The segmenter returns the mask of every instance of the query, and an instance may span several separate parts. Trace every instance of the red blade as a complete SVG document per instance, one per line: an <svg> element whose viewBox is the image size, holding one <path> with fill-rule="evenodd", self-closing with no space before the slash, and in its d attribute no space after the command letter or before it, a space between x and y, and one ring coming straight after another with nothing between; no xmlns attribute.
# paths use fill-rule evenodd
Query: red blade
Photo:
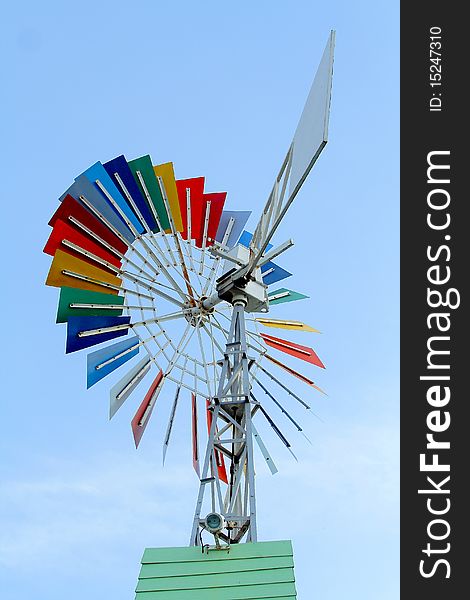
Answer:
<svg viewBox="0 0 470 600"><path fill-rule="evenodd" d="M202 219L201 228L197 241L197 246L202 246L204 227L204 221L207 203L210 201L210 207L206 246L210 246L214 243L211 240L215 239L217 232L227 194L227 192L219 192L215 193L210 193L204 194L203 199Z"/></svg>
<svg viewBox="0 0 470 600"><path fill-rule="evenodd" d="M312 348L304 346L279 338L262 333L261 336L268 345L278 350L291 355L295 357L306 361L324 369L325 366Z"/></svg>
<svg viewBox="0 0 470 600"><path fill-rule="evenodd" d="M49 221L49 225L53 227L58 219L71 224L70 218L74 218L114 248L123 254L127 251L127 245L122 242L112 231L70 195L67 195ZM97 243L93 237L89 236L91 240ZM84 235L89 235L84 232Z"/></svg>
<svg viewBox="0 0 470 600"><path fill-rule="evenodd" d="M216 449L214 450L219 480L223 481L224 483L228 484L228 480L227 475L223 453ZM210 401L206 399L206 410L207 420L208 434L211 428L212 422L212 413L209 409Z"/></svg>
<svg viewBox="0 0 470 600"><path fill-rule="evenodd" d="M136 447L138 447L149 420L157 399L159 393L163 384L164 378L161 369L157 376L151 385L131 422L131 426Z"/></svg>
<svg viewBox="0 0 470 600"><path fill-rule="evenodd" d="M322 393L325 394L325 393L322 389L315 385L313 381L307 377L298 372L281 362L267 354L265 354L265 358L266 358L270 361L278 366L283 369L290 374L298 378L305 383L313 387Z"/></svg>
<svg viewBox="0 0 470 600"><path fill-rule="evenodd" d="M197 177L188 179L176 180L176 184L181 213L183 224L183 230L181 234L183 239L187 239L187 199L186 189L190 188L191 225L191 235L193 239L200 230L203 217L202 214L202 207L204 188L204 177Z"/></svg>
<svg viewBox="0 0 470 600"><path fill-rule="evenodd" d="M57 219L54 224L53 229L45 246L43 251L47 254L53 256L58 248L89 263L94 265L98 265L105 269L105 266L68 246L64 241L72 243L119 268L121 267L121 262L118 257L107 250L101 245L93 241L87 236L83 234L81 230L72 225L61 220Z"/></svg>
<svg viewBox="0 0 470 600"><path fill-rule="evenodd" d="M199 458L198 445L198 434L197 411L196 396L193 392L192 397L192 439L193 461L193 465L194 469L200 478Z"/></svg>

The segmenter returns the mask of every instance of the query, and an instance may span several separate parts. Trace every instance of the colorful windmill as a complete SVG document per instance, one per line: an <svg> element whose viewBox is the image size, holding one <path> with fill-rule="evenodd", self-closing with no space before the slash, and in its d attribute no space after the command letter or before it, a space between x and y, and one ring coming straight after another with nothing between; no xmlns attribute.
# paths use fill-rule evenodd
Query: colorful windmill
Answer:
<svg viewBox="0 0 470 600"><path fill-rule="evenodd" d="M136 446L138 446L160 395L173 396L168 425L163 442L163 461L171 440L174 419L185 394L191 405L193 464L200 481L189 545L202 545L202 532L214 534L216 546L257 541L255 479L253 447L256 443L272 474L278 470L255 425L256 418L265 419L288 450L291 446L267 407L273 402L299 431L303 430L269 388L272 384L308 409L309 405L279 379L286 372L320 391L309 376L299 373L282 362L283 352L322 369L324 365L312 348L260 331L261 327L314 332L313 328L299 321L269 318L265 315L274 305L306 298L303 294L277 285L291 274L274 261L294 243L289 240L273 248L271 242L283 218L326 143L327 138L333 63L334 35L332 31L291 145L253 234L244 229L251 212L226 209L226 192L206 192L204 177L176 179L172 163L154 165L149 155L128 161L124 156L96 163L83 172L60 198L60 204L49 223L53 230L43 251L54 256L46 284L60 288L57 323L66 323L66 353L99 346L87 355L87 384L88 388L118 369L123 375L110 391L110 419L130 396L139 401L131 426ZM198 404L203 403L208 434L205 452L199 456L200 427ZM141 383L150 377L147 389Z"/></svg>

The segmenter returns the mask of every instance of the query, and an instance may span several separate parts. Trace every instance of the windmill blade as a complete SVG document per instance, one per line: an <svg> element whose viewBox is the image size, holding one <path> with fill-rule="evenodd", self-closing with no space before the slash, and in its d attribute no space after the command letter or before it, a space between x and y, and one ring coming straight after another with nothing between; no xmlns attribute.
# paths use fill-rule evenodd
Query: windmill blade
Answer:
<svg viewBox="0 0 470 600"><path fill-rule="evenodd" d="M251 425L254 439L255 439L268 467L273 475L278 472L278 470L264 443L259 433L255 427L253 423Z"/></svg>
<svg viewBox="0 0 470 600"><path fill-rule="evenodd" d="M80 254L75 249L76 245L91 254L97 257L106 263L110 263L113 267L119 269L121 266L121 260L114 254L95 241L86 236L81 230L72 223L67 222L57 219L54 224L52 231L46 244L43 250L46 254L53 256L58 248L87 262L91 262L85 253Z"/></svg>
<svg viewBox="0 0 470 600"><path fill-rule="evenodd" d="M179 264L189 297L189 305L194 307L196 303L195 294L191 280L186 264L184 253L177 232L182 230L182 221L180 208L177 196L177 190L173 172L173 167L171 163L167 163L171 166L171 171L169 172L166 165L154 168L168 215L173 239L179 259ZM173 204L170 204L170 199L167 194L164 179L159 173L166 175L167 182L172 190ZM177 217L177 223L175 220Z"/></svg>
<svg viewBox="0 0 470 600"><path fill-rule="evenodd" d="M139 353L141 344L139 336L134 336L112 345L102 348L87 355L87 390L129 360Z"/></svg>
<svg viewBox="0 0 470 600"><path fill-rule="evenodd" d="M143 359L136 365L119 381L110 389L110 395L109 420L113 417L125 401L131 394L143 379L150 369L152 363L150 358L147 357Z"/></svg>
<svg viewBox="0 0 470 600"><path fill-rule="evenodd" d="M143 225L148 227L152 231L158 230L158 228L151 211L140 189L124 156L122 155L102 164L113 181L123 194L133 209L134 213L138 216Z"/></svg>
<svg viewBox="0 0 470 600"><path fill-rule="evenodd" d="M268 397L269 397L296 428L299 432L303 432L303 430L300 426L290 414L284 408L281 404L269 391L259 380L255 375L253 378L258 384Z"/></svg>
<svg viewBox="0 0 470 600"><path fill-rule="evenodd" d="M117 256L120 256L128 251L128 245L119 237L101 220L100 220L82 204L73 198L70 194L66 194L59 206L51 218L48 224L53 228L57 220L69 223L72 223L83 231L88 230L87 234L93 242L98 238L105 242L105 247L109 248L115 252Z"/></svg>
<svg viewBox="0 0 470 600"><path fill-rule="evenodd" d="M258 365L259 368L276 383L285 390L288 394L294 398L307 409L309 410L312 408L298 396L293 392L279 380L263 367L261 366L263 365Z"/></svg>
<svg viewBox="0 0 470 600"><path fill-rule="evenodd" d="M164 382L163 372L160 370L149 389L131 422L131 426L136 448L139 446L141 439L149 421L158 397Z"/></svg>
<svg viewBox="0 0 470 600"><path fill-rule="evenodd" d="M266 387L255 377L253 378L263 390L271 399L281 411L291 422L307 441L311 444L311 441L300 426L284 407L282 406L280 402L276 400Z"/></svg>
<svg viewBox="0 0 470 600"><path fill-rule="evenodd" d="M98 317L92 316L85 316L83 317L70 317L67 323L66 352L67 354L78 351L127 334L130 326L130 316L121 317L103 316ZM89 335L85 335L90 332L97 332ZM105 331L100 332L103 328Z"/></svg>
<svg viewBox="0 0 470 600"><path fill-rule="evenodd" d="M265 318L264 317L260 317L255 319L255 321L267 327L284 329L288 330L305 331L311 332L320 333L319 331L304 323L299 321L286 320Z"/></svg>
<svg viewBox="0 0 470 600"><path fill-rule="evenodd" d="M111 294L117 294L122 280L109 272L71 255L61 250L56 250L46 281L46 285L57 287L72 287Z"/></svg>
<svg viewBox="0 0 470 600"><path fill-rule="evenodd" d="M197 247L201 248L205 225L207 232L208 221L210 217L210 203L208 209L208 204L205 199L204 188L204 178L196 178L189 180L184 180L184 185L181 181L176 182L181 195L184 195L186 207L187 241L194 240ZM189 195L189 201L190 209L188 212L188 203L187 192L188 188L190 190ZM183 184L184 188L181 187Z"/></svg>
<svg viewBox="0 0 470 600"><path fill-rule="evenodd" d="M179 397L181 388L181 386L177 386L176 392L168 423L163 445L163 466L165 462L166 455L169 445L172 430L176 412Z"/></svg>
<svg viewBox="0 0 470 600"><path fill-rule="evenodd" d="M163 182L169 206L169 212L173 220L175 231L179 232L183 231L183 221L175 177L173 163L169 162L163 164L157 165L153 167L156 176L161 178Z"/></svg>
<svg viewBox="0 0 470 600"><path fill-rule="evenodd" d="M238 241L238 242L246 247L250 247L252 243L253 238L253 234L250 232L246 230L244 230L241 235ZM268 243L266 249L266 250L270 250L274 246L272 244Z"/></svg>
<svg viewBox="0 0 470 600"><path fill-rule="evenodd" d="M111 265L105 264L102 269L101 259L95 256L92 262L85 260L83 255L79 258L61 249L56 249L46 282L46 285L58 287L74 287L113 294L118 293L123 278L140 285L148 291L152 291L183 308L183 303L142 280L139 275L122 269L118 269ZM177 288L176 290L185 302L186 296ZM74 245L77 250L86 254L88 252ZM150 281L167 288L151 278ZM117 277L115 273L120 274L121 278ZM94 263L98 262L99 266Z"/></svg>
<svg viewBox="0 0 470 600"><path fill-rule="evenodd" d="M198 178L183 179L175 181L179 200L183 229L181 234L183 239L188 241L192 238L193 224L196 218L198 219L198 226L195 228L199 231L200 228L199 203L202 203L202 199L204 191L205 177L196 177ZM188 204L187 191L189 189L190 201Z"/></svg>
<svg viewBox="0 0 470 600"><path fill-rule="evenodd" d="M74 182L58 200L64 200L68 194L71 196L83 206L104 222L123 243L131 244L135 241L135 236L102 193L92 183L84 174L76 178Z"/></svg>
<svg viewBox="0 0 470 600"><path fill-rule="evenodd" d="M308 385L312 386L315 389L326 395L326 393L320 388L310 379L302 374L289 367L280 361L269 355L265 353L265 358L278 366L284 370L302 381Z"/></svg>
<svg viewBox="0 0 470 600"><path fill-rule="evenodd" d="M192 449L193 467L199 478L200 476L199 458L198 437L198 428L197 407L196 394L193 393L191 399L191 413L192 435Z"/></svg>
<svg viewBox="0 0 470 600"><path fill-rule="evenodd" d="M269 306L273 305L288 302L305 299L309 297L305 295L285 288L281 288L279 289L268 293Z"/></svg>
<svg viewBox="0 0 470 600"><path fill-rule="evenodd" d="M297 462L297 458L291 449L291 445L287 439L283 434L279 428L274 422L267 412L261 404L252 393L250 395L258 406L260 410L265 417L269 424L275 432L276 434L286 447L295 459Z"/></svg>
<svg viewBox="0 0 470 600"><path fill-rule="evenodd" d="M100 292L94 292L77 288L61 287L60 292L56 319L56 323L66 323L71 316L103 316L111 314L117 316L121 316L123 310L124 300L124 296L118 296Z"/></svg>
<svg viewBox="0 0 470 600"><path fill-rule="evenodd" d="M225 245L229 248L233 247L237 242L247 221L251 214L251 211L226 211L224 210L221 216L218 229L215 238L215 240L221 243L227 230L230 219L233 219L233 224Z"/></svg>
<svg viewBox="0 0 470 600"><path fill-rule="evenodd" d="M130 252L134 254L141 260L143 265L147 266L155 275L159 275L159 270L148 261L145 256L122 235L100 212L94 212L90 203L87 208L78 202L70 195L66 195L61 204L49 222L53 228L58 220L71 224L83 235L93 243L98 244L129 265L133 266L138 272L142 265L136 264L129 256Z"/></svg>
<svg viewBox="0 0 470 600"><path fill-rule="evenodd" d="M313 364L324 369L325 367L321 360L312 348L297 344L293 342L272 336L267 334L261 333L260 335L267 345L268 345L279 351L283 352L295 357Z"/></svg>
<svg viewBox="0 0 470 600"><path fill-rule="evenodd" d="M216 193L206 193L203 195L203 199L206 204L210 203L210 214L207 225L206 238L205 245L209 247L215 238L218 230L227 194L227 192L218 192ZM202 234L201 239L202 240L204 236Z"/></svg>
<svg viewBox="0 0 470 600"><path fill-rule="evenodd" d="M335 32L331 31L304 108L295 132L294 137L257 226L251 244L254 254L250 264L250 273L254 270L267 248L269 243L306 178L327 142L333 70Z"/></svg>
<svg viewBox="0 0 470 600"><path fill-rule="evenodd" d="M109 205L113 208L124 222L129 230L136 236L144 232L144 227L132 210L127 201L120 192L102 164L98 161L83 172L82 175L86 177L101 193L107 201Z"/></svg>
<svg viewBox="0 0 470 600"><path fill-rule="evenodd" d="M157 225L157 230L169 231L170 227L167 211L166 211L157 178L149 154L127 162L133 175L151 210L154 219Z"/></svg>
<svg viewBox="0 0 470 600"><path fill-rule="evenodd" d="M216 448L214 448L214 456L216 464L217 470L218 478L225 483L228 484L228 480L224 457L222 452ZM210 400L206 400L206 414L208 434L209 436L210 434L212 423L212 412L210 409L211 404ZM218 431L217 425L215 428L216 435Z"/></svg>
<svg viewBox="0 0 470 600"><path fill-rule="evenodd" d="M269 286L293 275L292 274L275 263L270 261L261 267L263 283Z"/></svg>

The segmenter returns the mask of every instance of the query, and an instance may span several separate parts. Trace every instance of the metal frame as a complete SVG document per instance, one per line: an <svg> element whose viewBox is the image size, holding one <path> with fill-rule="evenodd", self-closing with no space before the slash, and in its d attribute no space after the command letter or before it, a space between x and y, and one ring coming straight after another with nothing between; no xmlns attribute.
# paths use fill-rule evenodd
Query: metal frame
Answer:
<svg viewBox="0 0 470 600"><path fill-rule="evenodd" d="M204 460L200 478L200 483L190 540L190 545L200 545L205 522L202 513L208 488L210 489L211 511L216 511L224 516L226 528L216 536L227 543L238 543L246 536L246 541L257 542L255 477L254 472L252 415L253 409L250 399L251 386L249 377L250 363L246 338L244 309L245 303L242 297L234 302L230 329L226 343L216 395L212 399L208 410L212 413L212 418ZM223 497L217 466L217 451L228 458L230 464L228 485Z"/></svg>

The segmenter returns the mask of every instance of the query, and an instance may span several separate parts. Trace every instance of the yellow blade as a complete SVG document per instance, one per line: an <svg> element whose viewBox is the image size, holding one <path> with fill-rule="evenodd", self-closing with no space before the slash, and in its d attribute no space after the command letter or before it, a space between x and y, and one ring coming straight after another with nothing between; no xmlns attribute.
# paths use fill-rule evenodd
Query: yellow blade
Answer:
<svg viewBox="0 0 470 600"><path fill-rule="evenodd" d="M160 176L163 181L171 212L176 231L183 231L184 228L180 210L180 207L174 174L173 163L170 162L159 165L153 167L156 177Z"/></svg>
<svg viewBox="0 0 470 600"><path fill-rule="evenodd" d="M69 275L64 274L63 271L68 271L102 282L111 284L115 286L120 286L122 282L121 279L102 269L94 266L80 259L58 249L54 255L50 270L46 281L46 285L57 287L69 287L101 292L111 294L118 294L118 290L114 290L102 285Z"/></svg>
<svg viewBox="0 0 470 600"><path fill-rule="evenodd" d="M320 333L319 331L304 323L299 321L284 320L276 319L260 318L256 318L255 320L265 326L290 330L300 330Z"/></svg>

